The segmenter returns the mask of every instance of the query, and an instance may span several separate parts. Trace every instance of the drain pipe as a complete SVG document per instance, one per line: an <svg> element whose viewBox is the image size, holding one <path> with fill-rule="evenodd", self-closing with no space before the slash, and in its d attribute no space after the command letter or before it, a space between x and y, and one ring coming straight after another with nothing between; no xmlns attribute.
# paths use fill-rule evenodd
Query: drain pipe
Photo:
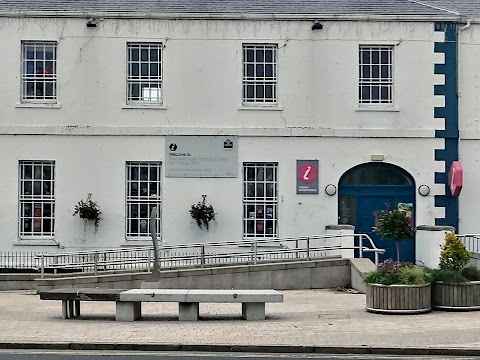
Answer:
<svg viewBox="0 0 480 360"><path fill-rule="evenodd" d="M466 25L458 29L459 31L460 32L467 29L471 26L471 23L472 19L467 19L467 21Z"/></svg>

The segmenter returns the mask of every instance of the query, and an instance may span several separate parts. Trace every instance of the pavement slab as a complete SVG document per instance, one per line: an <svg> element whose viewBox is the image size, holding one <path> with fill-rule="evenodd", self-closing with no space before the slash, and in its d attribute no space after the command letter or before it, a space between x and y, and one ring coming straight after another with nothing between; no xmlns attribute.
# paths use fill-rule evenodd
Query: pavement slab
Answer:
<svg viewBox="0 0 480 360"><path fill-rule="evenodd" d="M383 353L400 353L401 349L421 349L442 351L447 354L452 349L462 349L480 352L480 312L445 312L437 311L420 315L384 315L365 312L365 295L324 290L284 291L284 303L266 303L266 321L241 321L241 304L200 304L200 322L178 322L178 303L142 303L142 319L131 323L115 322L115 302L82 302L82 315L78 318L61 320L61 301L42 301L33 291L0 291L0 344L78 344L118 344L171 345L175 348L193 346L231 346L256 348L278 346L310 349L319 348L369 348L386 349Z"/></svg>

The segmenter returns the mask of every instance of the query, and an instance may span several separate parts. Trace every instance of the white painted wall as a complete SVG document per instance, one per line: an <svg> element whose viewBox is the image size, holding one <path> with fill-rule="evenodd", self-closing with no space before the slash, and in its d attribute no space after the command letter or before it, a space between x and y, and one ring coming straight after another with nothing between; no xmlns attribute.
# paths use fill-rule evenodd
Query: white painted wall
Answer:
<svg viewBox="0 0 480 360"><path fill-rule="evenodd" d="M463 166L464 172L464 185L461 193L459 197L459 233L464 234L468 233L472 234L476 234L480 233L480 229L478 225L478 204L480 204L480 192L478 187L480 183L480 165L479 161L480 139L480 96L479 92L480 82L480 64L478 60L480 56L480 24L472 24L469 28L459 32L459 128L460 132L459 155L459 159Z"/></svg>
<svg viewBox="0 0 480 360"><path fill-rule="evenodd" d="M69 249L88 247L114 247L125 244L125 162L135 160L164 161L164 137L131 137L41 136L3 136L0 144L2 173L0 185L0 195L4 204L0 209L1 244L3 249L12 249L14 245L30 243L17 238L18 195L18 160L29 159L43 160L54 159L56 163L56 242ZM279 235L283 237L324 233L324 226L337 223L337 196L327 196L323 190L328 183L338 184L341 175L351 167L368 161L372 152L371 139L312 138L288 138L278 138L240 137L239 142L239 174L243 161L279 161ZM219 178L212 179L168 178L162 176L163 196L163 241L170 244L207 241L240 240L242 235L242 178L231 179ZM424 139L421 145L416 139L376 139L375 153L385 154L385 161L402 167L411 173L417 184L430 183L431 175L428 170L433 158L431 150L435 140ZM319 173L320 195L296 195L296 159L319 159ZM88 193L92 193L102 211L102 219L97 233L90 224L85 234L83 221L72 215L76 203L81 199L86 199ZM208 194L207 199L214 207L218 215L209 232L200 230L191 220L188 213L191 204L200 200L202 194ZM432 193L429 197L417 197L417 223L433 225L434 215ZM413 163L411 153L405 149L415 148L417 155Z"/></svg>
<svg viewBox="0 0 480 360"><path fill-rule="evenodd" d="M429 197L417 197L417 224L433 225L435 216L442 216L434 206L433 196L441 192L441 186L433 185L433 174L439 166L434 163L434 149L442 148L442 140L434 138L434 130L438 123L433 117L433 43L435 36L432 23L324 22L324 30L312 32L310 22L163 20L103 20L97 29L86 29L84 19L22 19L0 18L0 35L3 70L0 85L0 197L5 205L0 208L0 250L18 249L18 160L56 160L56 242L68 249L88 247L110 247L125 244L125 161L164 161L164 135L239 135L239 170L243 161L277 161L279 165L279 236L290 236L324 233L325 225L337 223L337 196L329 197L322 191L328 183L338 184L339 176L352 167L370 160L371 154L384 154L386 162L398 165L411 173L417 185L428 184L432 190ZM242 178L232 179L163 179L163 241L172 244L203 241L238 240L242 234ZM127 41L166 41L164 56L165 109L133 109L125 106L125 50ZM20 104L20 45L22 40L58 40L59 108L30 108ZM279 46L279 106L275 111L245 110L241 108L241 47L243 42L277 42ZM395 111L357 111L358 44L395 44ZM295 159L320 159L320 195L295 195ZM90 227L84 235L82 220L71 216L75 204L91 192L102 210L103 220L96 234ZM191 204L200 200L203 193L218 213L216 222L208 233L200 231L190 220L188 213ZM40 250L26 246L22 250Z"/></svg>

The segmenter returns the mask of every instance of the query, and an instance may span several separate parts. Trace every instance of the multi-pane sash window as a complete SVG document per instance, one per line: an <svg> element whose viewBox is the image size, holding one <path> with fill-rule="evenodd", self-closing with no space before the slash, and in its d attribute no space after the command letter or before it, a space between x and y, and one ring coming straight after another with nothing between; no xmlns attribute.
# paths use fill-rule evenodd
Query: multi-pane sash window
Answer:
<svg viewBox="0 0 480 360"><path fill-rule="evenodd" d="M55 103L57 98L57 42L47 42L25 41L22 45L22 101L27 102L51 102Z"/></svg>
<svg viewBox="0 0 480 360"><path fill-rule="evenodd" d="M19 166L19 188L19 220L19 232L20 238L25 238L46 237L53 238L54 234L55 194L54 195L55 183L55 161L20 161Z"/></svg>
<svg viewBox="0 0 480 360"><path fill-rule="evenodd" d="M162 104L162 43L129 43L127 46L127 103L137 103L154 104L158 105Z"/></svg>
<svg viewBox="0 0 480 360"><path fill-rule="evenodd" d="M243 168L243 238L257 238L278 237L278 200L277 163L244 163Z"/></svg>
<svg viewBox="0 0 480 360"><path fill-rule="evenodd" d="M161 162L127 162L126 217L126 235L128 239L144 239L150 237L150 215L153 207L157 206L157 236L160 237L161 231L160 223L161 201Z"/></svg>
<svg viewBox="0 0 480 360"><path fill-rule="evenodd" d="M275 104L277 101L277 50L278 46L275 44L243 44L243 103Z"/></svg>
<svg viewBox="0 0 480 360"><path fill-rule="evenodd" d="M393 104L393 46L375 46L363 45L359 47L359 104Z"/></svg>

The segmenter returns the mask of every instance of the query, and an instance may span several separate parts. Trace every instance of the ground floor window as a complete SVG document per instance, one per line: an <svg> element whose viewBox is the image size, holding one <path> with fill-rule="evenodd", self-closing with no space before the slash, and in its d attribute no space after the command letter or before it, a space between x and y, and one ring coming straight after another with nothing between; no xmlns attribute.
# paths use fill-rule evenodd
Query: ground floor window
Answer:
<svg viewBox="0 0 480 360"><path fill-rule="evenodd" d="M126 194L126 237L133 240L149 238L150 234L150 215L153 207L157 207L157 235L160 239L161 232L161 162L127 162L126 169L127 173Z"/></svg>
<svg viewBox="0 0 480 360"><path fill-rule="evenodd" d="M243 163L243 238L259 238L278 237L278 177L277 173L278 163Z"/></svg>
<svg viewBox="0 0 480 360"><path fill-rule="evenodd" d="M55 161L19 161L19 235L21 239L30 238L54 238L55 213Z"/></svg>

